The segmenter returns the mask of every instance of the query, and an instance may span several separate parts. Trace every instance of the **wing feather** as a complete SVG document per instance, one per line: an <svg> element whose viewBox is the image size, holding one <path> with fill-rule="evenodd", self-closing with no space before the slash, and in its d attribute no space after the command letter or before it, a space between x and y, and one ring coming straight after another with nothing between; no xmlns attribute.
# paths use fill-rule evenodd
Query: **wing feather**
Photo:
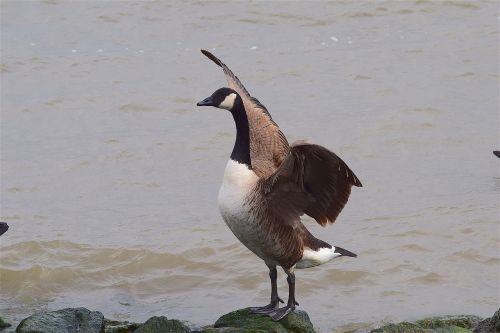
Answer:
<svg viewBox="0 0 500 333"><path fill-rule="evenodd" d="M250 152L252 168L260 178L266 178L273 174L282 162L289 150L289 146L286 138L280 130L277 124L273 121L271 116L266 107L255 98L251 96L238 78L222 61L206 50L201 50L202 53L223 69L229 87L237 92L242 99L249 122L250 142Z"/></svg>
<svg viewBox="0 0 500 333"><path fill-rule="evenodd" d="M362 187L361 182L344 161L335 154L322 146L303 142L293 143L289 153L277 171L270 177L262 182L262 188L269 201L269 208L275 214L286 217L288 222L293 224L297 221L297 217L304 213L315 219L320 225L325 226L328 222L333 224L347 202L350 195L352 185Z"/></svg>

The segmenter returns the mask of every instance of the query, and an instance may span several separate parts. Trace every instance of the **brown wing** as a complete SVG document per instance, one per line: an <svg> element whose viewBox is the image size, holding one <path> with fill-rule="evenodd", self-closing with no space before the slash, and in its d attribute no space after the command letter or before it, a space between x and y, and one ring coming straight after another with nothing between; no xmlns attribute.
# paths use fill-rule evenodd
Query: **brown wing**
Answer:
<svg viewBox="0 0 500 333"><path fill-rule="evenodd" d="M255 173L261 178L267 178L274 173L288 153L289 147L287 140L274 121L265 106L260 103L257 99L251 96L241 82L225 64L211 53L205 50L201 50L202 53L222 68L230 88L236 91L242 99L249 122L250 144L250 155L252 167Z"/></svg>
<svg viewBox="0 0 500 333"><path fill-rule="evenodd" d="M269 201L268 207L274 214L285 217L287 222L293 224L297 222L297 217L305 213L315 219L320 225L324 226L328 223L334 223L337 217L347 202L353 185L361 187L361 182L345 163L334 153L319 145L301 142L293 144L288 155L278 170L270 177L262 182L262 188Z"/></svg>

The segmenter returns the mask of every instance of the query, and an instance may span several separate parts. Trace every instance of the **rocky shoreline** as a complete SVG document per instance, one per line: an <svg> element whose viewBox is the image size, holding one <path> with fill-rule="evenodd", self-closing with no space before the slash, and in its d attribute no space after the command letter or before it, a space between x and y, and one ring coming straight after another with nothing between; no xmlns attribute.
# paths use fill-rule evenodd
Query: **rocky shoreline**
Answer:
<svg viewBox="0 0 500 333"><path fill-rule="evenodd" d="M85 308L68 308L60 310L40 312L22 320L16 328L0 318L0 332L5 333L142 333L315 333L314 327L305 311L296 311L279 322L273 322L268 316L253 315L246 309L237 310L221 316L213 325L197 328L193 328L186 322L161 316L150 317L145 323L122 322L106 319L100 311L91 311ZM364 329L349 331L334 331L345 333L464 333L468 332L479 333L487 333L500 332L500 308L491 318L483 319L477 316L463 315L444 316L427 318L413 322L390 323L369 329Z"/></svg>

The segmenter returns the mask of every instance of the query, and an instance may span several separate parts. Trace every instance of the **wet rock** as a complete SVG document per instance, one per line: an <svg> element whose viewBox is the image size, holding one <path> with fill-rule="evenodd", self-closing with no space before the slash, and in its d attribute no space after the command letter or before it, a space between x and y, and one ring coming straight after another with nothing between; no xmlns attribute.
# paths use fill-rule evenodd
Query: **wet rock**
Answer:
<svg viewBox="0 0 500 333"><path fill-rule="evenodd" d="M2 330L6 328L11 326L11 324L4 321L4 320L1 316L0 319L0 330Z"/></svg>
<svg viewBox="0 0 500 333"><path fill-rule="evenodd" d="M443 328L451 326L461 327L467 329L472 329L475 324L481 320L481 318L476 316L466 315L451 315L453 316L448 316L432 317L417 321L416 323L422 327L428 329L434 329Z"/></svg>
<svg viewBox="0 0 500 333"><path fill-rule="evenodd" d="M231 327L225 328L216 328L212 327L206 327L200 330L196 331L193 332L196 333L251 333L263 333L267 331L261 330L249 330L242 328L229 328Z"/></svg>
<svg viewBox="0 0 500 333"><path fill-rule="evenodd" d="M423 328L416 324L408 322L399 322L401 323L393 324L393 323L385 325L377 329L370 331L370 333L426 333L426 332Z"/></svg>
<svg viewBox="0 0 500 333"><path fill-rule="evenodd" d="M487 333L500 332L500 309L499 309L494 313L493 317L485 319L485 320L479 322L474 329L473 333Z"/></svg>
<svg viewBox="0 0 500 333"><path fill-rule="evenodd" d="M91 311L85 308L68 308L49 312L43 312L37 313L21 321L16 330L16 333L52 333L56 332L61 333L75 333L79 332L92 333L100 333L104 332L104 318L102 313L97 311Z"/></svg>
<svg viewBox="0 0 500 333"><path fill-rule="evenodd" d="M135 331L141 324L137 323L131 323L127 321L122 322L118 321L111 320L105 319L105 328L104 333L131 333Z"/></svg>
<svg viewBox="0 0 500 333"><path fill-rule="evenodd" d="M220 333L218 332L230 333L311 333L315 332L312 324L306 312L302 311L295 311L280 321L276 322L272 321L270 317L263 315L257 315L253 314L247 309L240 309L224 315L217 320L213 327L204 328L200 333Z"/></svg>
<svg viewBox="0 0 500 333"><path fill-rule="evenodd" d="M481 318L476 316L460 315L456 315L454 316L450 316L432 317L417 321L412 323L408 322L403 322L395 324L389 324L373 330L370 333L466 333L470 333L475 324L481 320Z"/></svg>
<svg viewBox="0 0 500 333"><path fill-rule="evenodd" d="M132 332L137 333L189 333L192 331L188 327L178 320L169 320L164 316L156 317L156 316L148 319L143 325L139 326L140 327L136 330Z"/></svg>

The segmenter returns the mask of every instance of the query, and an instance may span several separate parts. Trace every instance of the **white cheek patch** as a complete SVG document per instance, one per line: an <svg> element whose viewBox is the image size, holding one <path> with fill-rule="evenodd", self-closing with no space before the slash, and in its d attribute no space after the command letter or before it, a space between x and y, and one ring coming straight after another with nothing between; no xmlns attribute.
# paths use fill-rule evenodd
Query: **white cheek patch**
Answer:
<svg viewBox="0 0 500 333"><path fill-rule="evenodd" d="M222 102L218 107L221 108L228 110L230 110L233 108L235 99L236 99L236 94L234 93L232 93L225 97L225 98Z"/></svg>

